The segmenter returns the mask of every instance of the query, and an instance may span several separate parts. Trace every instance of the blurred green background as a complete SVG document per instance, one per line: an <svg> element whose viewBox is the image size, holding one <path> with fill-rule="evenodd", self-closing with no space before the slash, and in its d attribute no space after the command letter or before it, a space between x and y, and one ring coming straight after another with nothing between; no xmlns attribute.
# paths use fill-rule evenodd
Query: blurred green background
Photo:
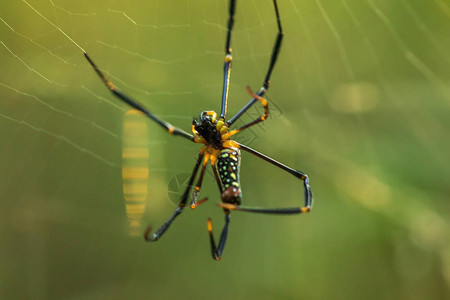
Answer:
<svg viewBox="0 0 450 300"><path fill-rule="evenodd" d="M0 298L5 299L193 299L448 299L450 295L450 213L449 198L450 10L448 1L390 0L304 0L278 1L285 37L268 96L273 113L268 121L239 137L254 148L308 174L316 201L311 214L286 217L233 212L228 243L221 263L211 260L205 220L212 217L217 240L223 224L223 213L214 204L221 200L212 176L207 173L202 194L211 200L194 211L186 209L158 244L144 243L142 236L131 236L122 185L122 150L124 113L129 109L109 93L85 60L79 46L85 49L119 88L148 106L155 113L189 132L192 119L202 110L219 110L228 1L77 1L1 1L0 148ZM244 86L261 87L277 30L271 1L261 1L238 1L232 44L234 57L228 110L230 117L250 99ZM149 223L157 226L167 219L175 208L169 192L174 190L173 179L191 172L199 147L170 136L153 123L146 120L148 134L140 140L151 155L142 168L149 167L146 204L140 230L141 234ZM245 205L273 207L298 205L303 202L299 181L256 158L243 154L241 178ZM251 117L261 111L260 107L250 112Z"/></svg>

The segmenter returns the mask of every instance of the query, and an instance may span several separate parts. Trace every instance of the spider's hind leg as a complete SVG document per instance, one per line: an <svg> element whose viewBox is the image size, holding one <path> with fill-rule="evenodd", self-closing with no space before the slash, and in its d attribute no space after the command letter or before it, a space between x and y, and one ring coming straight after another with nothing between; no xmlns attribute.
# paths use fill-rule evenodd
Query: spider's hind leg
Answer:
<svg viewBox="0 0 450 300"><path fill-rule="evenodd" d="M247 207L233 204L229 203L219 203L218 206L224 209L230 210L243 211L256 213L275 214L298 214L303 213L310 212L313 204L313 195L309 183L309 177L304 173L287 166L253 149L242 144L238 144L239 148L287 172L295 177L299 179L303 182L304 198L304 205L300 207L286 208L269 208Z"/></svg>

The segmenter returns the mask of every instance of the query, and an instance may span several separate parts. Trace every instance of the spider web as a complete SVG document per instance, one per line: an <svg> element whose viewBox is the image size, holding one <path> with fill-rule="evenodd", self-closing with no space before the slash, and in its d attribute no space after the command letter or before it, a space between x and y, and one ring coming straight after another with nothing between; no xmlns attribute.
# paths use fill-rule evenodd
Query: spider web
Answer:
<svg viewBox="0 0 450 300"><path fill-rule="evenodd" d="M2 69L0 76L0 105L2 198L13 200L2 209L4 223L18 232L27 232L32 227L50 223L70 227L79 226L102 233L123 228L125 224L99 227L100 220L123 217L125 210L121 177L124 116L129 109L110 94L83 57L83 49L122 91L148 106L157 115L189 132L192 119L202 110L219 110L228 1L93 1L23 0L3 2L0 17L0 53ZM450 259L448 255L450 230L447 197L449 133L450 7L447 1L311 0L307 1L288 0L279 3L285 37L278 64L274 71L268 96L272 114L270 122L254 128L241 138L253 147L308 172L315 184L314 191L323 190L320 199L338 197L347 205L357 204L388 218L409 233L414 244L438 254L445 279L450 283ZM233 66L228 111L231 116L250 99L245 87L259 88L264 77L276 32L272 6L255 1L239 1L233 38ZM151 196L151 215L165 214L169 197L167 187L170 180L192 168L197 149L182 140L172 138L149 122L148 131L138 142L149 149L147 191ZM286 190L272 196L298 201L297 182L287 183ZM247 181L248 193L256 196L266 177ZM242 178L254 176L249 170L260 167L255 159L244 168ZM240 122L249 121L261 112L256 108ZM209 175L210 194L215 193L213 177ZM400 265L400 273L408 274L408 266ZM144 214L139 210L140 223Z"/></svg>

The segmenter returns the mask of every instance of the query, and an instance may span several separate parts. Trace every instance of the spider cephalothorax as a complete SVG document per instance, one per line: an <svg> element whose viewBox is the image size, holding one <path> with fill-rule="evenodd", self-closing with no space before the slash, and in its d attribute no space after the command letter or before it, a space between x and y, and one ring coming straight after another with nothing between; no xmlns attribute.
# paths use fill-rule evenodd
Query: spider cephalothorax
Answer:
<svg viewBox="0 0 450 300"><path fill-rule="evenodd" d="M193 119L193 125L192 130L194 134L194 141L200 143L209 145L216 149L222 148L222 134L228 132L228 128L223 121L216 121L217 114L213 111L202 111L199 120Z"/></svg>
<svg viewBox="0 0 450 300"><path fill-rule="evenodd" d="M207 198L197 201L205 172L206 167L210 162L221 196L221 202L217 204L225 212L225 222L218 246L214 239L211 218L207 223L211 246L211 252L214 259L220 260L227 238L231 210L270 214L297 214L309 212L312 206L313 198L312 192L309 186L309 177L304 173L289 167L243 144L230 140L232 136L267 119L269 115L268 101L263 98L269 87L270 78L280 50L283 34L276 0L273 1L278 31L273 48L269 66L261 88L258 92L254 93L247 87L252 99L232 117L226 121L226 116L232 59L231 50L231 35L234 22L235 9L237 0L230 0L228 26L225 51L223 89L222 94L221 112L219 117L214 111L202 111L199 120L194 119L192 123L192 135L179 128L172 125L152 113L144 106L118 90L113 84L94 63L87 53L84 53L85 57L108 88L115 96L135 109L143 113L149 118L165 129L171 135L180 136L190 141L203 145L200 149L193 171L189 179L187 186L173 215L152 234L150 226L145 232L144 236L147 241L156 241L164 234L175 219L183 211L194 187L190 208L194 208L205 202ZM262 208L241 206L242 195L239 179L239 174L241 159L241 150L257 157L289 173L302 181L304 188L304 206L287 208ZM257 102L261 103L264 108L264 113L253 121L233 130L229 129L249 108ZM199 170L200 172L196 184L193 184Z"/></svg>

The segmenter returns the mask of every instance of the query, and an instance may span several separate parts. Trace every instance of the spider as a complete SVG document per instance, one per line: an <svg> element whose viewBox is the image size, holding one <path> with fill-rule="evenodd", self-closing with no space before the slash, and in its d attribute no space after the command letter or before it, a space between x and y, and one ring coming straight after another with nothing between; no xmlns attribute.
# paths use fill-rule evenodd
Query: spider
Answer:
<svg viewBox="0 0 450 300"><path fill-rule="evenodd" d="M270 77L277 60L283 37L283 33L277 4L276 0L273 1L277 24L278 32L273 48L269 65L262 87L255 94L247 87L252 99L230 119L226 120L227 103L230 80L230 74L232 62L231 37L237 0L230 0L229 7L228 27L225 48L224 75L220 117L213 111L202 111L198 120L194 119L192 123L192 135L180 129L161 119L152 113L144 106L118 90L112 82L108 80L85 51L84 55L90 64L109 90L121 100L144 114L163 128L171 135L180 136L195 143L202 144L197 160L187 185L174 214L151 235L152 230L149 226L144 235L146 241L157 241L165 233L177 216L181 214L187 203L192 188L194 188L190 205L192 209L205 202L208 198L197 201L206 167L210 162L221 196L222 203L216 204L223 209L225 216L225 223L217 246L213 235L212 220L208 218L207 223L213 259L220 261L226 243L230 218L230 211L240 211L270 214L299 214L311 211L313 199L312 191L309 186L309 179L306 174L285 165L251 148L231 139L234 135L267 119L269 115L268 101L263 98L269 87ZM241 190L239 176L241 156L241 149L287 172L303 181L304 191L304 206L291 208L260 208L241 206ZM239 128L231 130L230 127L253 105L258 102L264 107L264 113L257 119ZM201 165L200 173L195 186L193 184Z"/></svg>

